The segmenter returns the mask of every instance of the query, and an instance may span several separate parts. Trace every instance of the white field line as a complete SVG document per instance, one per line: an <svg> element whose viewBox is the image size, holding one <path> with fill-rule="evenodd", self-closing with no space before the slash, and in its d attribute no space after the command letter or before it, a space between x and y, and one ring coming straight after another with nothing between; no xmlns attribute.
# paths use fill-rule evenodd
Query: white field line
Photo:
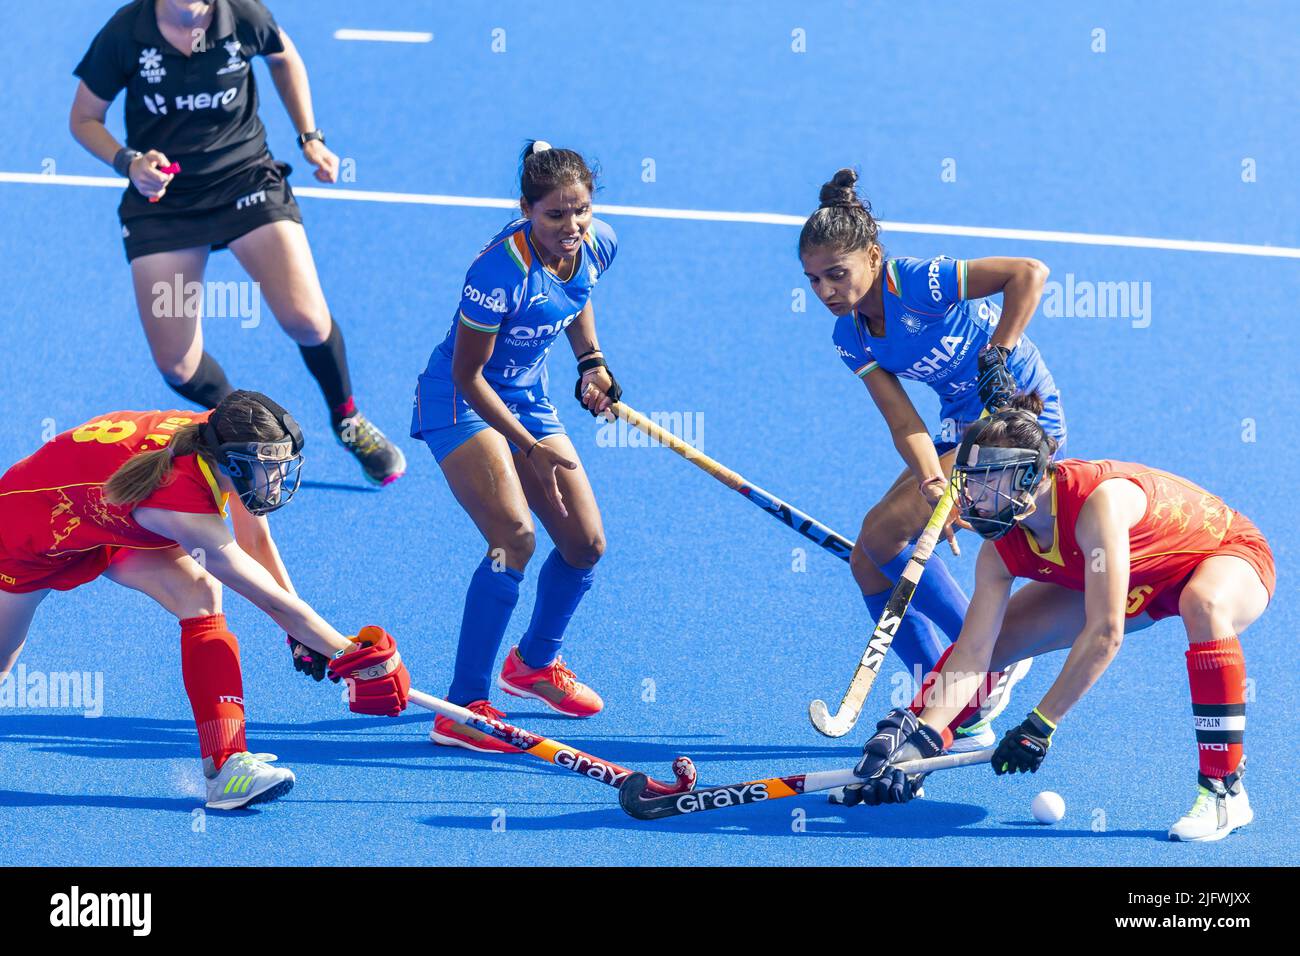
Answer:
<svg viewBox="0 0 1300 956"><path fill-rule="evenodd" d="M1072 244L1300 259L1300 248L1281 246L1060 231L886 221L881 220L881 230L887 232ZM510 199L304 186L294 188L295 195L325 200L478 208L517 209L517 200ZM785 214L682 209L605 204L596 204L595 212L605 215L696 221L801 226L806 217ZM126 180L115 177L56 175L34 173L0 172L0 183L125 188Z"/></svg>
<svg viewBox="0 0 1300 956"><path fill-rule="evenodd" d="M430 43L433 39L433 34L428 32L368 30L360 29L338 29L333 33L334 39L344 41L362 41L408 43Z"/></svg>

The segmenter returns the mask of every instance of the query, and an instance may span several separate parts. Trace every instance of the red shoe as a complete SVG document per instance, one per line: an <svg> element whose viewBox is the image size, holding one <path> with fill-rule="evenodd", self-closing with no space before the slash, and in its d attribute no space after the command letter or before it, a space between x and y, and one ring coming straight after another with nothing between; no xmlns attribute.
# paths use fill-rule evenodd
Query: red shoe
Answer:
<svg viewBox="0 0 1300 956"><path fill-rule="evenodd" d="M573 672L558 657L551 664L541 668L530 668L522 659L516 646L509 653L497 681L498 687L510 695L538 700L560 713L577 717L589 717L603 710L603 700L594 690L577 680Z"/></svg>
<svg viewBox="0 0 1300 956"><path fill-rule="evenodd" d="M520 753L519 749L495 738L473 727L455 721L443 715L436 715L429 737L433 743L448 746L457 746L479 752L490 753ZM482 717L500 720L506 715L502 712L496 709L486 700L478 700L467 705L466 709Z"/></svg>

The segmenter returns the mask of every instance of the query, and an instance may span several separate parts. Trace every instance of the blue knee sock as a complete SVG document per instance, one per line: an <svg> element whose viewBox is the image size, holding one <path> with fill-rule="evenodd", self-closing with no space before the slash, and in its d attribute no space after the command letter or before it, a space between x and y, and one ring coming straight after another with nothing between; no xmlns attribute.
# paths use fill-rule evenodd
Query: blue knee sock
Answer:
<svg viewBox="0 0 1300 956"><path fill-rule="evenodd" d="M474 701L488 698L493 666L503 637L519 596L519 586L525 575L507 567L494 572L491 557L485 557L473 574L466 597L452 683L447 697L451 702L463 706Z"/></svg>
<svg viewBox="0 0 1300 956"><path fill-rule="evenodd" d="M890 647L903 662L914 682L918 684L922 678L934 668L948 643L930 619L914 607L909 607L899 625ZM885 608L893 588L863 597L869 611L873 627Z"/></svg>
<svg viewBox="0 0 1300 956"><path fill-rule="evenodd" d="M922 613L948 637L947 643L954 643L959 635L969 603L968 599L938 554L932 554L925 566L911 602L911 609ZM910 546L880 569L892 581L897 581L905 567L911 552Z"/></svg>
<svg viewBox="0 0 1300 956"><path fill-rule="evenodd" d="M559 653L565 631L582 597L590 588L594 579L594 569L577 569L568 564L557 549L553 549L540 571L538 582L538 593L530 624L519 644L520 656L529 667L543 667L553 662Z"/></svg>

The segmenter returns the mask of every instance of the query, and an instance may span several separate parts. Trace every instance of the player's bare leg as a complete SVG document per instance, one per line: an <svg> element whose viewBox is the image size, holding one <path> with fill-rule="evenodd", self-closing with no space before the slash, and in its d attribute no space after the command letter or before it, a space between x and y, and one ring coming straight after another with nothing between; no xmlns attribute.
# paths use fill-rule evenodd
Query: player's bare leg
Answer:
<svg viewBox="0 0 1300 956"><path fill-rule="evenodd" d="M1199 756L1198 790L1193 807L1169 829L1169 839L1193 842L1213 842L1250 823L1254 817L1242 779L1245 761L1242 744L1245 727L1245 668L1239 637L1263 612L1268 602L1268 593L1252 565L1235 555L1221 555L1209 558L1198 566L1180 595L1179 610L1189 638L1188 667Z"/></svg>
<svg viewBox="0 0 1300 956"><path fill-rule="evenodd" d="M23 593L0 592L0 681L8 674L16 662L23 648L32 620L41 601L50 593L49 588Z"/></svg>
<svg viewBox="0 0 1300 956"><path fill-rule="evenodd" d="M481 668L490 670L518 596L518 585L535 549L535 532L532 516L505 437L490 427L475 434L445 457L440 466L453 494L483 536L487 547L486 561L475 570L466 599L466 619L462 622L456 669L449 699L484 717L499 718L505 715L488 702L486 684L480 685ZM429 736L432 742L484 752L513 752L517 749L469 726L438 715ZM474 604L488 609L471 620ZM482 637L490 646L479 646L476 639ZM489 621L497 621L486 634ZM495 616L504 614L504 623Z"/></svg>
<svg viewBox="0 0 1300 956"><path fill-rule="evenodd" d="M321 387L331 411L331 423L339 443L357 459L369 481L382 487L401 477L407 467L404 454L353 404L350 380L342 338L327 305L304 228L299 223L283 220L262 225L231 242L230 249L257 285L260 294L285 332L299 345L309 369Z"/></svg>
<svg viewBox="0 0 1300 956"><path fill-rule="evenodd" d="M195 558L179 547L160 550L125 550L118 553L104 575L119 585L147 594L179 620L209 616L222 613L222 591L220 583L205 571Z"/></svg>
<svg viewBox="0 0 1300 956"><path fill-rule="evenodd" d="M520 572L524 571L535 550L535 531L527 500L506 439L494 429L486 429L474 435L444 458L441 468L454 496L486 540L488 556L499 559L505 566Z"/></svg>
<svg viewBox="0 0 1300 956"><path fill-rule="evenodd" d="M185 290L190 283L203 283L208 253L206 246L139 256L131 262L132 281L141 322L155 365L166 381L173 387L182 386L194 379L199 370L204 351L202 329L202 294L191 300Z"/></svg>
<svg viewBox="0 0 1300 956"><path fill-rule="evenodd" d="M238 648L221 615L221 585L203 569L199 561L179 547L160 550L127 550L119 553L104 574L115 583L147 594L181 621L182 670L203 747L205 718L212 709L205 698L218 691L239 691L221 698L221 723L239 723L238 739L243 737L242 685L238 679ZM250 753L242 743L220 754L220 760L204 755L203 763L208 809L237 809L277 799L291 791L296 779L289 768L269 766L277 759L274 754ZM233 671L233 685L218 687L210 684L211 676L200 672L210 667ZM237 705L228 698L238 697Z"/></svg>
<svg viewBox="0 0 1300 956"><path fill-rule="evenodd" d="M878 503L868 512L863 521L850 563L856 581L864 594L871 594L892 586L893 582L878 569L903 551L924 528L933 511L933 506L920 494L914 474L906 468ZM940 465L945 474L950 472L956 456L955 449L940 456Z"/></svg>
<svg viewBox="0 0 1300 956"><path fill-rule="evenodd" d="M1018 661L1071 647L1086 623L1084 594L1049 582L1031 581L1019 589L1010 599L990 664L991 671L1005 669ZM1125 634L1143 630L1155 623L1146 613L1125 620Z"/></svg>
<svg viewBox="0 0 1300 956"><path fill-rule="evenodd" d="M559 645L570 616L592 581L592 569L606 550L603 523L587 474L570 439L561 433L547 438L546 443L579 465L575 470L557 469L556 479L567 513L563 514L549 499L535 471L527 465L523 452L516 452L513 459L531 510L539 517L555 545L555 552L548 557L539 576L538 599L528 631L508 657L497 684L508 693L535 699L568 716L590 717L604 708L599 694L578 680L559 656Z"/></svg>

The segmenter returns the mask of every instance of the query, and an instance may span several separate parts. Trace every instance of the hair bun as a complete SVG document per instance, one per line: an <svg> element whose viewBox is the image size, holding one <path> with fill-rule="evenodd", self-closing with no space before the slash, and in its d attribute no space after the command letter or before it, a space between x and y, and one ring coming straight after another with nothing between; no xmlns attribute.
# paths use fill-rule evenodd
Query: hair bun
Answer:
<svg viewBox="0 0 1300 956"><path fill-rule="evenodd" d="M1016 393L1013 397L1008 408L1021 412L1036 420L1044 408L1044 403L1041 395L1037 391Z"/></svg>
<svg viewBox="0 0 1300 956"><path fill-rule="evenodd" d="M835 173L831 179L822 186L819 195L819 202L821 207L862 207L863 204L858 196L855 188L858 180L858 173L851 168L842 168Z"/></svg>

